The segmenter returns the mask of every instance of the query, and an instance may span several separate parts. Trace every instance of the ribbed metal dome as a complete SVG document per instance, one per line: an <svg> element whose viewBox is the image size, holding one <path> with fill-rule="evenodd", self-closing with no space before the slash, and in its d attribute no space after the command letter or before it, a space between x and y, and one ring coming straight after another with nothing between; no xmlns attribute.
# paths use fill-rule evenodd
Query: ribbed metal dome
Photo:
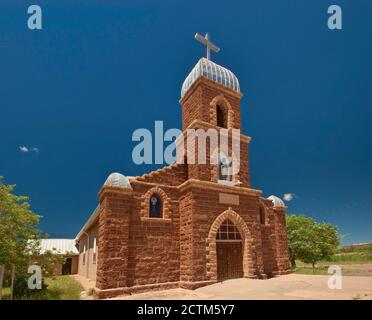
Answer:
<svg viewBox="0 0 372 320"><path fill-rule="evenodd" d="M275 208L276 207L285 207L285 205L283 201L283 200L276 196L272 195L267 198L270 199L273 203Z"/></svg>
<svg viewBox="0 0 372 320"><path fill-rule="evenodd" d="M128 178L121 174L116 172L111 174L110 174L106 181L105 180L104 186L116 187L123 188L127 188L132 189L131 185Z"/></svg>
<svg viewBox="0 0 372 320"><path fill-rule="evenodd" d="M205 58L201 58L192 70L185 80L182 86L181 93L181 99L196 80L201 76L203 76L224 86L235 91L240 92L239 82L236 76L229 70Z"/></svg>

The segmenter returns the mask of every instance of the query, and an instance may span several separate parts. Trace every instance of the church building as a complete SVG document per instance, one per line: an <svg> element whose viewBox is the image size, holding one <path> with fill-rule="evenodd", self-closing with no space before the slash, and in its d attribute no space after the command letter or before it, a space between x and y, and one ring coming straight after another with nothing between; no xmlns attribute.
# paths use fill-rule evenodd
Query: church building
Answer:
<svg viewBox="0 0 372 320"><path fill-rule="evenodd" d="M264 199L261 190L251 189L248 148L251 138L240 131L239 142L240 150L239 155L240 167L238 172L224 172L223 168L228 166L229 155L218 153L218 164L190 163L186 154L183 163L178 162L136 178L115 172L109 176L98 193L99 204L77 236L79 251L78 273L95 282L95 294L99 299L149 290L158 290L178 287L192 289L233 278L253 278L262 279L288 273L290 269L285 219L286 207L280 198L273 196ZM217 52L218 48L211 43L208 34L204 37L197 34L196 38L206 46L207 56L198 61L182 85L180 103L182 107L182 129L225 130L230 135L233 129L241 130L241 93L238 79L233 72L211 61L210 50ZM214 151L207 146L206 151L208 160ZM227 146L230 152L234 142L230 141Z"/></svg>

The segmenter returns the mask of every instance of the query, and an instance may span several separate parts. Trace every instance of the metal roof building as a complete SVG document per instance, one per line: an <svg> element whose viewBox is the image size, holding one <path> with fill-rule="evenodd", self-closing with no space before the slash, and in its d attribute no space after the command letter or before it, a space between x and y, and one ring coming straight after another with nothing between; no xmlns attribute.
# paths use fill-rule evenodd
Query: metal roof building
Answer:
<svg viewBox="0 0 372 320"><path fill-rule="evenodd" d="M47 251L51 251L56 254L62 254L60 255L67 254L75 255L79 254L79 252L76 246L76 242L75 239L41 239L40 242L40 253L43 254Z"/></svg>

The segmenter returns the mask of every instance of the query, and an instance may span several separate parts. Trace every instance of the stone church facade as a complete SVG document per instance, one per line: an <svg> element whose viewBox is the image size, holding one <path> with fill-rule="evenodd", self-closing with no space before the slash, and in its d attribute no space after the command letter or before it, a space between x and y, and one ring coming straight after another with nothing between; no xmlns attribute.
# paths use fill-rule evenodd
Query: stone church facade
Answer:
<svg viewBox="0 0 372 320"><path fill-rule="evenodd" d="M143 291L178 287L193 289L227 279L244 277L262 279L287 273L290 269L285 221L286 207L281 199L274 196L263 198L262 191L250 188L248 148L250 137L240 133L240 171L227 177L221 175L220 164L191 164L185 155L183 163L177 163L138 177L127 177L116 172L110 175L99 192L99 205L77 236L79 244L79 273L95 281L95 294L101 298ZM181 93L182 119L183 130L191 129L218 130L226 129L229 135L233 129L241 129L241 94L238 80L233 73L206 58L201 58L184 82ZM206 155L209 160L213 151L207 146ZM230 141L228 148L230 152L234 141ZM195 147L196 155L199 149Z"/></svg>

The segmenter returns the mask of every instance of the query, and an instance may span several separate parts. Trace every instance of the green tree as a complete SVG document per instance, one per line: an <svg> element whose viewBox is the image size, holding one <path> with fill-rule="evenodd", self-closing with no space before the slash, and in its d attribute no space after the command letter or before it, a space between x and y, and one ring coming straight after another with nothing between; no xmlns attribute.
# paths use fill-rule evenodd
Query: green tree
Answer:
<svg viewBox="0 0 372 320"><path fill-rule="evenodd" d="M336 227L328 223L318 223L311 218L300 215L288 215L286 218L288 238L288 245L291 264L293 268L296 267L296 260L300 260L306 263L311 263L314 269L316 261L328 259L336 252L339 245L340 239L338 231Z"/></svg>
<svg viewBox="0 0 372 320"><path fill-rule="evenodd" d="M29 263L41 265L43 279L46 277L51 276L53 272L53 268L56 264L64 262L64 257L50 251L40 254L40 239L46 237L46 234L41 234L37 226L41 217L31 211L28 197L15 195L14 192L15 185L7 185L3 183L2 177L0 177L0 265L5 266L5 282L9 286L10 271L13 265L15 267L16 275L14 286L14 298L26 298L35 294L40 294L40 290L29 290L27 286L27 280L30 275L27 272ZM43 280L43 291L47 288Z"/></svg>
<svg viewBox="0 0 372 320"><path fill-rule="evenodd" d="M39 264L42 270L42 273L44 277L52 277L54 272L54 267L57 265L62 265L65 263L66 259L63 255L58 254L52 251L48 250L41 255L40 253L39 257L38 262L34 264Z"/></svg>
<svg viewBox="0 0 372 320"><path fill-rule="evenodd" d="M40 238L41 234L37 227L40 217L30 210L30 205L28 201L28 197L22 196L18 196L13 193L15 185L8 185L4 184L0 176L0 265L4 265L7 270L10 270L11 266L15 265L18 274L22 273L27 274L27 267L30 253L37 252L39 243L36 240ZM35 240L30 243L28 240Z"/></svg>

